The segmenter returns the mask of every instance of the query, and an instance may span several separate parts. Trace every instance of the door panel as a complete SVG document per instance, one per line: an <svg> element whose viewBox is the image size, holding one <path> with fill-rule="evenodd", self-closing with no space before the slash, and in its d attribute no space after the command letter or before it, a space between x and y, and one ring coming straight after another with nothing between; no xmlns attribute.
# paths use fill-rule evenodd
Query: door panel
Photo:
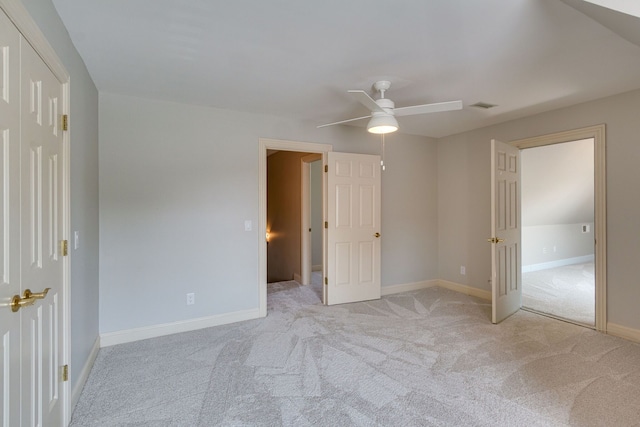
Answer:
<svg viewBox="0 0 640 427"><path fill-rule="evenodd" d="M18 31L4 13L0 12L0 227L1 231L0 244L0 418L0 425L6 427L20 425L20 313L13 313L9 306L12 296L20 293L20 127L20 65L19 61L20 35Z"/></svg>
<svg viewBox="0 0 640 427"><path fill-rule="evenodd" d="M380 298L380 193L380 158L377 156L329 152L328 157L327 188L327 278L325 303L336 304L375 299Z"/></svg>
<svg viewBox="0 0 640 427"><path fill-rule="evenodd" d="M22 232L22 294L26 289L38 293L50 288L47 294L33 305L20 310L22 325L21 337L23 348L30 351L22 353L22 425L60 426L62 406L59 401L62 387L59 370L60 363L59 356L62 346L60 330L63 312L60 306L63 277L63 268L60 247L61 234L63 229L62 195L63 171L62 159L63 147L59 107L62 101L62 86L29 44L21 39L22 88L21 141L22 158L21 189L23 196L21 208Z"/></svg>
<svg viewBox="0 0 640 427"><path fill-rule="evenodd" d="M497 324L520 309L522 292L521 285L521 241L519 220L520 216L520 176L519 149L510 145L492 139L491 145L492 165L491 185L492 229L492 286L492 322Z"/></svg>

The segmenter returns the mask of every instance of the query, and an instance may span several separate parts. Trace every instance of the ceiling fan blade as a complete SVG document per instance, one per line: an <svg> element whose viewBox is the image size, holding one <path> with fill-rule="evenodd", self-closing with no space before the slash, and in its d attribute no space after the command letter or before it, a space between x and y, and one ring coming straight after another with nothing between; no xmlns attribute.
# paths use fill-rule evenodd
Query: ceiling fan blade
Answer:
<svg viewBox="0 0 640 427"><path fill-rule="evenodd" d="M394 116L403 116L414 115L438 112L448 111L455 110L459 110L463 108L462 101L458 100L459 101L453 101L437 103L419 105L397 108L394 109Z"/></svg>
<svg viewBox="0 0 640 427"><path fill-rule="evenodd" d="M369 115L367 116L359 117L336 122L325 124L317 126L317 128L320 128L335 125L341 124L345 123L359 120L372 117Z"/></svg>
<svg viewBox="0 0 640 427"><path fill-rule="evenodd" d="M368 95L365 91L361 90L349 90L348 92L363 105L373 112L385 112L385 110L378 105L375 100Z"/></svg>

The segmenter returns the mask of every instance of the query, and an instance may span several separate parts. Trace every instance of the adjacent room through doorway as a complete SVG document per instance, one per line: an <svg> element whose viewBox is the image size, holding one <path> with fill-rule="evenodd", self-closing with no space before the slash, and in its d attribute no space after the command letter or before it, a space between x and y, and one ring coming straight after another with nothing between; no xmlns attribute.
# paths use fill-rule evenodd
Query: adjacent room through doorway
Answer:
<svg viewBox="0 0 640 427"><path fill-rule="evenodd" d="M522 307L591 327L595 327L595 319L594 174L594 138L524 149L521 153L522 177Z"/></svg>
<svg viewBox="0 0 640 427"><path fill-rule="evenodd" d="M268 153L267 162L267 216L266 220L268 297L279 291L308 284L320 303L322 300L322 271L314 271L311 275L311 269L322 270L322 175L322 164L321 155L304 152L274 150ZM309 158L318 158L312 162ZM303 186L307 187L305 192Z"/></svg>

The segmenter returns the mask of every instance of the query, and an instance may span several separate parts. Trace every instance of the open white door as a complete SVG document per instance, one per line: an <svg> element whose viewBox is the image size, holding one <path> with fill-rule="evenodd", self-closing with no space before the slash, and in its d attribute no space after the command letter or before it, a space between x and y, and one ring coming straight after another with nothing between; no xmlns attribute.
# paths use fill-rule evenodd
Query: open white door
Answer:
<svg viewBox="0 0 640 427"><path fill-rule="evenodd" d="M488 239L492 246L492 323L499 323L520 309L522 296L521 277L520 193L520 157L519 148L492 139L491 144L492 165L491 194L491 227L492 237Z"/></svg>
<svg viewBox="0 0 640 427"><path fill-rule="evenodd" d="M380 156L329 152L327 159L327 211L325 228L327 232L325 302L329 305L376 299L380 298L380 279L381 177Z"/></svg>

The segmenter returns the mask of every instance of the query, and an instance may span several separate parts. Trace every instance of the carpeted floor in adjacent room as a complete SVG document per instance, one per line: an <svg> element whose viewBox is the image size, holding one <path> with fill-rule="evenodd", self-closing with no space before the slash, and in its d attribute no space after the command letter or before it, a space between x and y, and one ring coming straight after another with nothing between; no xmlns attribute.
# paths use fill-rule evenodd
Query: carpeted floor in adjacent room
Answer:
<svg viewBox="0 0 640 427"><path fill-rule="evenodd" d="M595 285L594 262L581 264L576 264L528 272L523 272L522 277L523 286L522 299L522 306L539 312L548 314L572 321L591 326L595 326Z"/></svg>
<svg viewBox="0 0 640 427"><path fill-rule="evenodd" d="M320 304L317 286L299 286L295 281L269 285L267 318L115 346L101 349L73 416L71 426L282 426L451 426L637 426L640 422L640 345L574 325L521 311L499 325L491 325L489 303L438 287L384 297L380 300L329 307Z"/></svg>

